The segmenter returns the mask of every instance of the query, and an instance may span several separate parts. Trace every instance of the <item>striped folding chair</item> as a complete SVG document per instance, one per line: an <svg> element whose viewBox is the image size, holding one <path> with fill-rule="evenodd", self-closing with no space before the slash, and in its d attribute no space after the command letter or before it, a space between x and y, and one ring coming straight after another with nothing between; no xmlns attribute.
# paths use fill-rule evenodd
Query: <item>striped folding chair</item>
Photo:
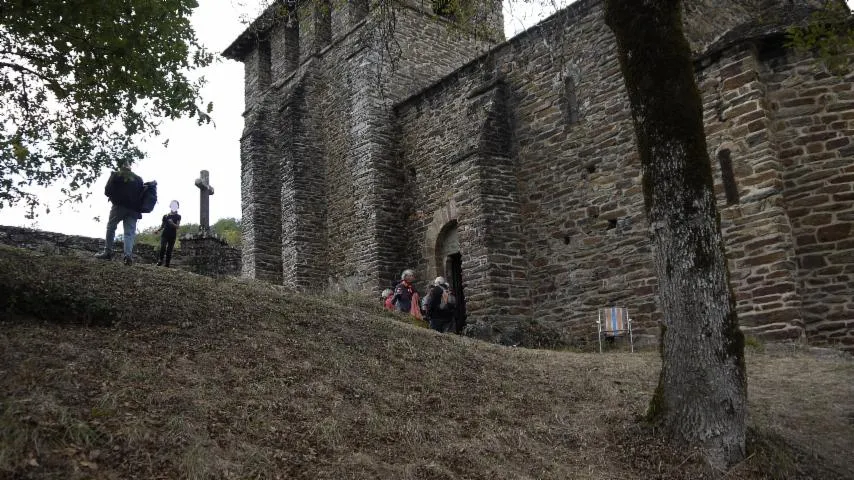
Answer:
<svg viewBox="0 0 854 480"><path fill-rule="evenodd" d="M620 307L611 307L607 308L602 308L598 310L598 318L597 322L599 346L600 353L602 353L602 337L615 339L628 333L631 350L633 354L633 339L631 327L631 320L629 316L628 309Z"/></svg>

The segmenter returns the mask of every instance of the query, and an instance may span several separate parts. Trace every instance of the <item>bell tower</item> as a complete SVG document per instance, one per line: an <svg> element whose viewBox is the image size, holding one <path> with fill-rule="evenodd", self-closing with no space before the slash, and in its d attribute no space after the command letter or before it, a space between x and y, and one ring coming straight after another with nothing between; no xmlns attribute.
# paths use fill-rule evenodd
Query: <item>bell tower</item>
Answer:
<svg viewBox="0 0 854 480"><path fill-rule="evenodd" d="M501 4L498 0L395 0L377 4L363 0L336 2L325 0L275 1L222 55L245 63L245 127L241 142L243 234L243 275L302 289L378 292L404 268L406 246L411 241L405 233L405 175L397 150L394 107L398 103L426 89L504 40Z"/></svg>

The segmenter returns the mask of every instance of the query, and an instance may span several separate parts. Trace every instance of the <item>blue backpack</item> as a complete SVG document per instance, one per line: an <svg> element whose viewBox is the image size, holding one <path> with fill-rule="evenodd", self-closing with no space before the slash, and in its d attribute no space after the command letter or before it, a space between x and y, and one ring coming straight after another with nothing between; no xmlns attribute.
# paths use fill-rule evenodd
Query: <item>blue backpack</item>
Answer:
<svg viewBox="0 0 854 480"><path fill-rule="evenodd" d="M143 188L140 199L140 213L148 213L152 212L157 202L157 181L152 181L143 183Z"/></svg>

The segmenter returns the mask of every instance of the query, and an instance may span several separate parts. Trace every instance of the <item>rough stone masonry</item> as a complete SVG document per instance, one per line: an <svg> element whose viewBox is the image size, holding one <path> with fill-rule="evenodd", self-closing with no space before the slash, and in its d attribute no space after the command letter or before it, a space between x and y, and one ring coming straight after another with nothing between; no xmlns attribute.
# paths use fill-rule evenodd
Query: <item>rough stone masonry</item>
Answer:
<svg viewBox="0 0 854 480"><path fill-rule="evenodd" d="M602 0L581 0L510 41L503 41L501 3L478 2L479 9L463 24L426 2L396 1L396 22L391 32L382 11L370 11L367 0L331 3L315 0L271 7L223 53L245 64L245 129L241 141L244 275L309 290L335 289L376 294L406 267L415 267L422 282L442 273L463 294L469 323L496 341L513 342L533 320L568 339L591 338L597 307L617 305L629 308L637 329L655 332L660 317L631 118L611 31L604 25ZM817 60L785 47L785 28L809 15L808 1L723 1L694 3L684 18L704 102L706 131L740 322L748 333L762 338L837 345L854 352L854 91L853 76L831 77ZM401 55L393 56L383 44L393 44Z"/></svg>

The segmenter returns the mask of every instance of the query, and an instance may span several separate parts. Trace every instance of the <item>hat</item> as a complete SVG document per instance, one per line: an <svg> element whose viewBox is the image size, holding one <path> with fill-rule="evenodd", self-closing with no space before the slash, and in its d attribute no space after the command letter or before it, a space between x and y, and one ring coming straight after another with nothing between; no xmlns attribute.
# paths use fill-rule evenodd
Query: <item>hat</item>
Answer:
<svg viewBox="0 0 854 480"><path fill-rule="evenodd" d="M447 285L447 282L445 278L441 276L438 276L434 281L434 285Z"/></svg>

